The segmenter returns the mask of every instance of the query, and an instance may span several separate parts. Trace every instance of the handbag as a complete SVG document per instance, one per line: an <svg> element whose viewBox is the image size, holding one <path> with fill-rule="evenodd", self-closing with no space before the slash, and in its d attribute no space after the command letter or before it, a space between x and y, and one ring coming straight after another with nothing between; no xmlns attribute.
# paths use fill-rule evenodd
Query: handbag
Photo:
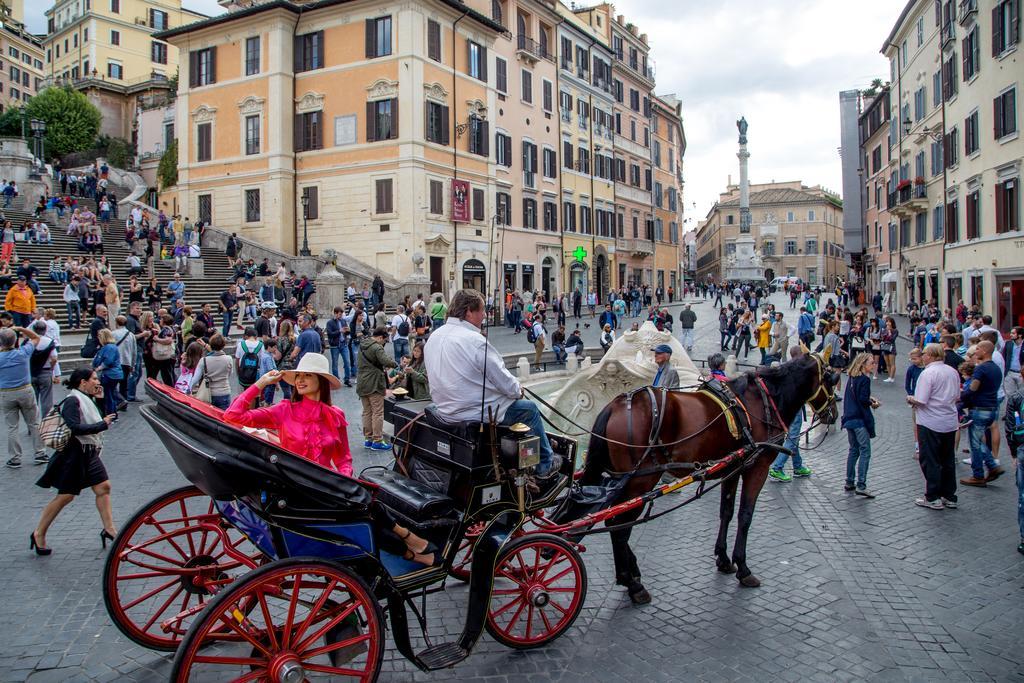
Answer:
<svg viewBox="0 0 1024 683"><path fill-rule="evenodd" d="M201 384L193 390L193 395L196 399L206 403L211 403L212 399L212 395L209 382L209 378L206 372L205 357L202 361L203 373L203 378Z"/></svg>
<svg viewBox="0 0 1024 683"><path fill-rule="evenodd" d="M172 359L175 354L174 344L161 344L154 342L152 348L152 355L154 360L161 361Z"/></svg>
<svg viewBox="0 0 1024 683"><path fill-rule="evenodd" d="M62 402L52 407L40 424L39 431L42 442L48 447L58 451L64 450L68 445L71 435L71 431L61 413Z"/></svg>

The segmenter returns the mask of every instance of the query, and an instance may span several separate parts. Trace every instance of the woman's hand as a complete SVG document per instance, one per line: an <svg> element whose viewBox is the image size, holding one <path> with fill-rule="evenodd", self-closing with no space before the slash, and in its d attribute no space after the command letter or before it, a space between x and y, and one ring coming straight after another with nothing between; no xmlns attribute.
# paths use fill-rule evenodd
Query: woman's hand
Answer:
<svg viewBox="0 0 1024 683"><path fill-rule="evenodd" d="M115 414L109 414L105 416L104 415L103 420L108 426L112 424L119 417Z"/></svg>
<svg viewBox="0 0 1024 683"><path fill-rule="evenodd" d="M271 370L266 373L257 380L256 385L262 390L271 385L274 385L281 381L282 377L282 372L277 370Z"/></svg>

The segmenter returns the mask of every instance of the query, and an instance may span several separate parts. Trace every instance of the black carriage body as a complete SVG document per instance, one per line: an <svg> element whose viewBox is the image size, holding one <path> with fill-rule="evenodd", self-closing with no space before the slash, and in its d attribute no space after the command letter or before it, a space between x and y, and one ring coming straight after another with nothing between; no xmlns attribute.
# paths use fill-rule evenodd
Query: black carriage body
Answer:
<svg viewBox="0 0 1024 683"><path fill-rule="evenodd" d="M385 419L394 425L396 457L402 461L409 477L453 499L468 520L488 519L501 511L519 507L519 491L509 473L519 468L517 455L508 452L507 442L516 438L508 427L474 422L452 424L446 423L435 416L428 401L397 400L389 397L385 401ZM559 435L548 434L553 451L563 458L563 474L571 481L577 446L575 440ZM540 499L524 498L525 510L533 510L548 506L562 490L557 487ZM506 448L502 448L502 440L506 440Z"/></svg>

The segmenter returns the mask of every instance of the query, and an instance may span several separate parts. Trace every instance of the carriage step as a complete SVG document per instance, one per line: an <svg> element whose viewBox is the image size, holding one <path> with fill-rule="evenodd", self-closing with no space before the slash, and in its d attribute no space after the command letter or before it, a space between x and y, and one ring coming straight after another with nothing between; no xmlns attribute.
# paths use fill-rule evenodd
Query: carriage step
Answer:
<svg viewBox="0 0 1024 683"><path fill-rule="evenodd" d="M423 667L429 670L435 670L453 666L468 657L469 652L461 647L457 642L451 642L449 643L443 643L429 648L419 653L417 657Z"/></svg>

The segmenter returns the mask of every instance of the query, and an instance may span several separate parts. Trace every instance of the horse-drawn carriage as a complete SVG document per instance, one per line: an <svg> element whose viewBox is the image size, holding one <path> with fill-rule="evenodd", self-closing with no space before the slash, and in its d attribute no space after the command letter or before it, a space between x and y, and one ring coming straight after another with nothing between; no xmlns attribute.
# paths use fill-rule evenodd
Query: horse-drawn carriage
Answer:
<svg viewBox="0 0 1024 683"><path fill-rule="evenodd" d="M497 641L512 648L538 648L564 634L578 616L586 596L587 575L579 539L610 522L618 581L635 602L642 602L639 568L628 546L629 527L651 519L652 501L693 482L701 482L691 501L723 481L723 525L716 548L722 572L725 540L737 479L744 478L740 533L745 545L747 478L752 477L751 512L768 464L762 455L805 401L818 412L835 410L827 365L818 358L776 374L742 383L744 398L735 401L748 414L743 441L716 434L728 422L712 417L691 436L680 415L718 404L693 395L647 389L617 398L600 416L592 434L591 458L571 496L564 495L575 475L576 441L559 433L548 436L563 465L556 478L538 488L532 475L539 460L537 438L526 430L485 423L447 424L423 402L388 402L387 411L396 431L394 467L369 467L356 478L345 477L280 448L271 434L249 432L224 423L221 411L150 380L149 392L156 402L140 409L191 485L167 492L139 510L122 528L107 559L102 586L107 610L124 635L146 647L175 652L171 681L271 681L285 683L336 677L376 680L385 646L385 609L396 649L423 671L450 667L466 658L485 629ZM453 641L432 642L427 625L426 596L444 589L449 576L469 583L463 630ZM438 562L426 567L389 551L384 520L395 520L439 548ZM700 461L691 446L697 436L714 440L707 448L722 457ZM407 616L411 610L427 647L415 652ZM744 586L750 583L739 538L733 558ZM631 466L632 470L608 485L599 475ZM682 478L654 487L666 470Z"/></svg>

